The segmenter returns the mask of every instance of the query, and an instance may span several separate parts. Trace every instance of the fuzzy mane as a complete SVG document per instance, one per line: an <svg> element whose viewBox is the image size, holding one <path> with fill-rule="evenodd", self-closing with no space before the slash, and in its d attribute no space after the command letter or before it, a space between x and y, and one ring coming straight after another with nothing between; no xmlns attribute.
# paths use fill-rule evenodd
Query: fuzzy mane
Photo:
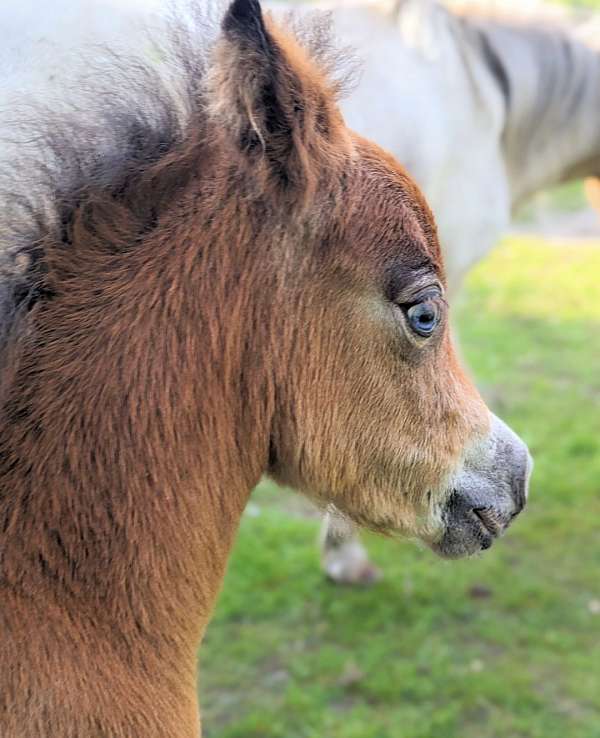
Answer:
<svg viewBox="0 0 600 738"><path fill-rule="evenodd" d="M0 141L19 153L0 163L0 197L3 213L0 217L0 370L8 364L9 338L24 331L21 320L36 303L53 298L48 276L51 266L50 252L69 247L74 237L93 240L116 254L135 247L137 240L152 229L201 167L205 141L210 137L206 112L206 77L223 10L219 3L194 3L182 13L171 12L164 35L147 34L157 61L99 46L93 49L93 59L81 58L81 67L90 70L78 80L76 101L45 104L26 99L11 108L11 128L20 134ZM326 14L313 14L300 20L290 12L286 28L332 80L332 89L339 95L352 81L355 65L349 50L336 48L331 31L331 18Z"/></svg>

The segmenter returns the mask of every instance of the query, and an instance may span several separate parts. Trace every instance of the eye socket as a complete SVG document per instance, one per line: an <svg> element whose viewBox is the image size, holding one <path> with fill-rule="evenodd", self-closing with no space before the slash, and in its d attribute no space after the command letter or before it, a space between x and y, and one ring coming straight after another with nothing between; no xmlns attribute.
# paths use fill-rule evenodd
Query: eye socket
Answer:
<svg viewBox="0 0 600 738"><path fill-rule="evenodd" d="M437 302L431 299L428 299L421 302L411 305L406 311L407 320L412 330L419 335L423 337L427 337L431 336L441 320L441 311Z"/></svg>

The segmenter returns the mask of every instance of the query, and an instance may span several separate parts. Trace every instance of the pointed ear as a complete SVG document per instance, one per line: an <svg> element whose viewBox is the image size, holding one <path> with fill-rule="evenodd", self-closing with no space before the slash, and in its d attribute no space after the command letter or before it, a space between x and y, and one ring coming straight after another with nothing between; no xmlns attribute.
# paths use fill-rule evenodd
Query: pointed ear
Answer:
<svg viewBox="0 0 600 738"><path fill-rule="evenodd" d="M233 0L222 22L222 35L217 43L214 65L209 78L209 106L229 141L255 173L261 171L276 187L313 189L319 166L326 166L328 157L335 154L335 148L350 146L335 100L335 90L308 55L293 38L285 36L275 25L269 16L265 17L257 0Z"/></svg>

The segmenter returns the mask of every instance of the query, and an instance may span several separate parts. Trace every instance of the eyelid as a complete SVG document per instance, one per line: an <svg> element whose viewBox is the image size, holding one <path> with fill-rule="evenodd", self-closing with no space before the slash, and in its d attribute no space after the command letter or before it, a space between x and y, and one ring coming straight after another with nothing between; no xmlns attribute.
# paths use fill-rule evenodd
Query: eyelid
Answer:
<svg viewBox="0 0 600 738"><path fill-rule="evenodd" d="M397 304L403 307L409 307L426 301L432 299L440 299L445 306L446 302L441 285L433 284L419 290L410 296L410 299L405 299L405 296L396 300L396 305Z"/></svg>

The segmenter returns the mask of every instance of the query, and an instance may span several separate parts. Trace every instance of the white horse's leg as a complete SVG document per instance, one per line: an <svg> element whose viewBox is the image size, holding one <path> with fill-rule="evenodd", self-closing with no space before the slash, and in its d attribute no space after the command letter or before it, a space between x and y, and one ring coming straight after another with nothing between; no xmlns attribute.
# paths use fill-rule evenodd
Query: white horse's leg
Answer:
<svg viewBox="0 0 600 738"><path fill-rule="evenodd" d="M321 563L322 569L328 579L339 584L348 584L369 585L378 581L382 577L381 572L369 559L368 553L360 540L358 531L352 523L334 514L327 513L323 520L320 539L321 551Z"/></svg>

